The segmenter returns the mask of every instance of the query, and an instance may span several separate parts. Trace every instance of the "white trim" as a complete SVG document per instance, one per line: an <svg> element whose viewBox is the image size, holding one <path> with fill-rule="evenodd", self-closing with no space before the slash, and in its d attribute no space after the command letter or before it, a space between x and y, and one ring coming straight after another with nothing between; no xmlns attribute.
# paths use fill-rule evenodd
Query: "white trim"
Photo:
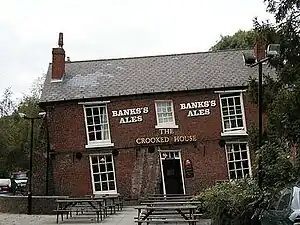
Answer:
<svg viewBox="0 0 300 225"><path fill-rule="evenodd" d="M221 136L223 137L230 136L248 136L248 133L244 130L235 130L237 131L233 131L221 132Z"/></svg>
<svg viewBox="0 0 300 225"><path fill-rule="evenodd" d="M63 79L51 79L50 83L58 83L63 81Z"/></svg>
<svg viewBox="0 0 300 225"><path fill-rule="evenodd" d="M110 125L109 121L109 117L107 108L107 104L102 104L105 108L107 116L108 134L108 136L109 138L105 140L101 140L91 141L89 139L89 135L87 123L86 107L86 105L83 105L83 107L85 122L86 134L87 142L88 144L84 147L88 148L103 147L109 147L114 146L114 143L111 142ZM101 105L95 105L95 107L98 107L102 105L100 104ZM88 107L93 107L91 106L87 106Z"/></svg>
<svg viewBox="0 0 300 225"><path fill-rule="evenodd" d="M110 101L93 101L91 102L78 102L78 104L83 105L98 105L110 103Z"/></svg>
<svg viewBox="0 0 300 225"><path fill-rule="evenodd" d="M241 91L239 95L240 99L241 111L242 112L243 128L241 129L233 129L225 131L224 124L223 111L222 107L222 103L221 99L222 97L220 93L219 95L219 100L221 116L222 125L222 129L221 136L231 136L244 135L248 135L247 132L247 128L245 115L244 104L243 98L243 94ZM236 96L238 96L237 94ZM232 97L234 97L233 95Z"/></svg>
<svg viewBox="0 0 300 225"><path fill-rule="evenodd" d="M225 93L233 93L246 92L247 90L248 89L244 89L240 90L226 90L220 91L222 90L216 91L213 92L215 93L222 93L220 94Z"/></svg>
<svg viewBox="0 0 300 225"><path fill-rule="evenodd" d="M96 154L91 154L89 155L90 163L90 173L92 182L92 186L93 194L116 194L119 192L117 192L116 175L115 176L116 170L115 172L114 158L112 154L113 153L94 153ZM112 159L112 163L113 169L114 178L115 190L110 191L96 191L95 189L94 180L92 164L92 156L96 156L98 157L103 155L110 155ZM100 184L101 186L101 183Z"/></svg>
<svg viewBox="0 0 300 225"><path fill-rule="evenodd" d="M155 124L155 128L158 129L173 129L171 128L176 129L179 127L179 126L172 123L169 124L165 123L166 124L156 125Z"/></svg>
<svg viewBox="0 0 300 225"><path fill-rule="evenodd" d="M90 148L105 147L113 147L114 145L114 143L108 142L107 143L103 142L102 143L100 142L96 143L90 143L86 145L85 144L85 148Z"/></svg>
<svg viewBox="0 0 300 225"><path fill-rule="evenodd" d="M160 160L161 172L162 176L163 188L163 194L166 195L166 191L164 175L163 166L162 161L165 160L165 159L161 157L161 153L166 152L166 153L175 152L173 153L178 152L178 158L174 158L176 161L176 159L178 160L179 158L181 172L181 176L183 188L183 194L186 194L185 183L185 181L183 171L182 159L181 155L181 151L180 149L178 150L162 150L158 149L159 156Z"/></svg>
<svg viewBox="0 0 300 225"><path fill-rule="evenodd" d="M224 148L226 157L226 162L227 166L228 176L229 181L233 180L231 178L230 180L229 164L228 158L227 149L226 145L239 144L246 144L247 155L248 163L249 176L252 177L252 169L250 153L249 148L248 142L244 141L227 141Z"/></svg>
<svg viewBox="0 0 300 225"><path fill-rule="evenodd" d="M175 118L175 112L174 107L173 100L155 100L155 105L156 119L156 123L155 128L158 129L176 128L178 128L178 125L176 125ZM172 116L173 122L163 123L159 123L158 113L157 112L157 103L160 102L171 102Z"/></svg>

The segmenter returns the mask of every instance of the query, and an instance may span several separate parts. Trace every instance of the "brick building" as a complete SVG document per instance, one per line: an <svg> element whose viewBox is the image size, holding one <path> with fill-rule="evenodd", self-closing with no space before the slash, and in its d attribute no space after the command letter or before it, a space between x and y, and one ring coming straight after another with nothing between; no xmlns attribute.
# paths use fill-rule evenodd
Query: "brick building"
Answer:
<svg viewBox="0 0 300 225"><path fill-rule="evenodd" d="M257 77L257 69L246 66L242 51L225 51L111 59L80 61L66 60L61 38L58 48L52 49L53 60L49 67L41 98L41 106L47 113L48 128L50 140L51 164L55 194L77 195L111 193L119 192L127 198L135 199L148 193L183 193L192 194L220 180L241 178L252 174L250 152L247 142L249 126L257 121L257 107L250 102L246 92L249 76ZM245 51L252 54L253 51Z"/></svg>

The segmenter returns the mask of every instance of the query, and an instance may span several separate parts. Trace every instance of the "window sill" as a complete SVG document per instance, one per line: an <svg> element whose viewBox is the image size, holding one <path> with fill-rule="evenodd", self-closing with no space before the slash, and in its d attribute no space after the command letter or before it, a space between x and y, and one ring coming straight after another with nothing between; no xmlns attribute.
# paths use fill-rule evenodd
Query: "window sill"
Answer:
<svg viewBox="0 0 300 225"><path fill-rule="evenodd" d="M178 125L172 124L159 124L161 125L156 125L155 128L158 129L170 129L174 128L175 129L179 127Z"/></svg>
<svg viewBox="0 0 300 225"><path fill-rule="evenodd" d="M95 143L93 144L89 144L84 147L87 148L98 148L101 147L99 148L104 147L113 147L114 145L114 143Z"/></svg>
<svg viewBox="0 0 300 225"><path fill-rule="evenodd" d="M239 130L237 131L230 131L222 132L221 135L222 137L227 136L248 136L247 132L244 130Z"/></svg>
<svg viewBox="0 0 300 225"><path fill-rule="evenodd" d="M99 197L104 195L108 195L113 194L111 195L116 195L119 193L115 190L113 191L94 191L94 193L92 193L96 196L94 197L98 196Z"/></svg>

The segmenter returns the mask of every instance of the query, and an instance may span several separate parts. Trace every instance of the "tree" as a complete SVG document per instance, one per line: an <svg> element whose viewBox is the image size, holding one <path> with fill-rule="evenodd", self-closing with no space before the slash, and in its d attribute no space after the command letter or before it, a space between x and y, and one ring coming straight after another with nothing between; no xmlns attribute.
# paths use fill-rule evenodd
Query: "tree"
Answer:
<svg viewBox="0 0 300 225"><path fill-rule="evenodd" d="M5 89L2 100L0 100L0 172L0 177L7 177L9 173L18 170L24 170L28 169L28 160L30 144L30 126L29 121L21 118L18 114L20 112L24 113L29 116L36 116L40 110L38 104L41 91L41 86L44 80L44 76L37 79L34 83L30 91L30 95L24 95L20 103L15 103L12 99L12 91L9 89ZM34 128L34 147L37 143L40 130L39 128L42 121L35 121Z"/></svg>
<svg viewBox="0 0 300 225"><path fill-rule="evenodd" d="M222 50L237 49L252 49L255 42L255 39L256 35L254 30L245 31L241 30L240 30L231 36L230 35L222 36L221 34L221 39L215 45L210 48L210 51Z"/></svg>

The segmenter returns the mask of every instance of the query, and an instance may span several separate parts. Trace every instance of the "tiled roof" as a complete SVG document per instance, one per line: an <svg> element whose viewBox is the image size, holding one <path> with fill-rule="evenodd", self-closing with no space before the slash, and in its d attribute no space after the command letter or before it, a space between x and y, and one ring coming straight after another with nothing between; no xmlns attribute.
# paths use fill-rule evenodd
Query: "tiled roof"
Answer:
<svg viewBox="0 0 300 225"><path fill-rule="evenodd" d="M249 76L257 77L258 73L258 68L251 68L245 65L241 49L233 51L226 51L195 53L168 55L128 58L96 60L88 61L66 62L65 75L62 82L51 82L51 63L49 66L41 97L41 102L51 102L55 101L117 96L131 95L147 93L191 90L195 90L211 88L246 86Z"/></svg>

